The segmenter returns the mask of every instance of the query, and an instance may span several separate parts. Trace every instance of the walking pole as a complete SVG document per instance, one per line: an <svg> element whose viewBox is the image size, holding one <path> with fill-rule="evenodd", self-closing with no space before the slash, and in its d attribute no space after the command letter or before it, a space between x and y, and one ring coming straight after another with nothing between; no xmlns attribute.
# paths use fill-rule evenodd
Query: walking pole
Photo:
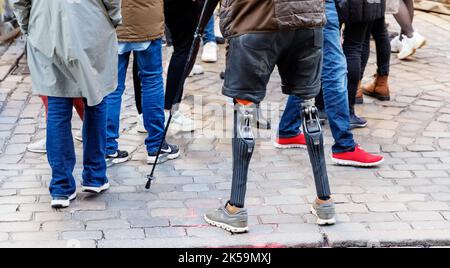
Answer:
<svg viewBox="0 0 450 268"><path fill-rule="evenodd" d="M199 50L201 41L207 24L214 13L214 11L218 4L220 0L206 0L202 11L196 31L195 30L194 40L190 50L189 56L183 72L183 79L181 79L177 92L175 96L174 100L181 99L184 82L188 76L192 69L195 63ZM151 173L147 177L147 182L145 188L150 189L152 181L156 179L154 175L161 151L167 135L169 129L173 114L178 106L179 105L173 105L171 109L167 124L164 131L162 140L161 141Z"/></svg>

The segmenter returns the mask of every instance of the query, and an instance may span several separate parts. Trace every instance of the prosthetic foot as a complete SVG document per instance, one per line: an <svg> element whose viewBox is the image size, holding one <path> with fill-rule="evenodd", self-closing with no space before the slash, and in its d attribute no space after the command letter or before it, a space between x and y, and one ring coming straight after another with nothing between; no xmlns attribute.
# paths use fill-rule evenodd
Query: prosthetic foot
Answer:
<svg viewBox="0 0 450 268"><path fill-rule="evenodd" d="M307 147L313 171L317 192L319 198L329 198L331 194L330 189L327 172L324 151L323 135L318 113L318 109L314 105L312 100L306 100L301 105L304 132L307 144Z"/></svg>
<svg viewBox="0 0 450 268"><path fill-rule="evenodd" d="M233 177L231 198L230 203L235 206L240 207L244 207L246 188L249 165L255 148L255 138L252 129L252 123L254 114L256 109L256 105L251 103L246 105L239 103L235 103L234 122L234 134L232 143L233 153Z"/></svg>

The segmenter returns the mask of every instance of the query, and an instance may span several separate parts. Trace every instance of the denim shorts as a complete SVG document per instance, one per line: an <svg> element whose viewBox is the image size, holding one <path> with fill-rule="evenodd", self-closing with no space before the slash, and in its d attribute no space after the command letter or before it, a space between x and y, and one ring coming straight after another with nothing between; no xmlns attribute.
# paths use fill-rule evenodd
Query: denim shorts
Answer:
<svg viewBox="0 0 450 268"><path fill-rule="evenodd" d="M284 94L298 96L305 100L314 98L318 95L321 85L323 34L323 28L313 29L302 28L290 31L251 33L230 38L226 62L225 80L223 90L223 94L229 97L247 100L258 104L265 98L267 85L276 65L278 68L282 83L282 90Z"/></svg>

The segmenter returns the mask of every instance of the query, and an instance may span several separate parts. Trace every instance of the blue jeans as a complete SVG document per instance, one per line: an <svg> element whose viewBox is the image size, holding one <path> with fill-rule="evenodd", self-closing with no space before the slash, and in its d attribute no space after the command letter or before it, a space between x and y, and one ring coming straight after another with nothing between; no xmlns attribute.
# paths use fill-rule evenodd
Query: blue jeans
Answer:
<svg viewBox="0 0 450 268"><path fill-rule="evenodd" d="M209 21L205 29L203 39L203 43L205 44L209 42L216 42L215 29L215 21L214 14Z"/></svg>
<svg viewBox="0 0 450 268"><path fill-rule="evenodd" d="M326 15L328 21L324 28L324 44L323 48L324 58L322 81L325 108L328 118L335 143L332 149L334 153L340 153L354 150L356 145L350 130L350 120L347 87L347 68L346 59L341 47L340 36L339 21L334 1L326 0ZM295 137L301 133L301 98L294 96L290 96L284 113L281 119L279 127L279 138L285 138Z"/></svg>
<svg viewBox="0 0 450 268"><path fill-rule="evenodd" d="M50 185L50 192L53 197L67 197L76 192L76 184L73 175L73 171L76 163L76 159L72 134L71 119L72 119L73 99L71 98L48 97L47 139L47 157L52 170L52 179ZM107 106L105 100L95 106L88 106L85 99L85 109L82 134L83 136L83 164L84 168L82 176L84 186L97 187L101 186L108 182L106 175L106 164L105 160L106 134Z"/></svg>
<svg viewBox="0 0 450 268"><path fill-rule="evenodd" d="M164 89L162 59L162 46L161 39L150 42L151 43L147 50L141 51L134 51L139 71L138 71L142 86L142 107L144 126L148 133L148 136L145 141L148 153L153 153L158 150L160 144L163 137L164 125ZM119 55L118 74L118 88L106 98L108 106L107 135L107 140L106 153L109 155L115 154L118 149L119 128L122 97L126 87L125 85L126 77L131 51Z"/></svg>

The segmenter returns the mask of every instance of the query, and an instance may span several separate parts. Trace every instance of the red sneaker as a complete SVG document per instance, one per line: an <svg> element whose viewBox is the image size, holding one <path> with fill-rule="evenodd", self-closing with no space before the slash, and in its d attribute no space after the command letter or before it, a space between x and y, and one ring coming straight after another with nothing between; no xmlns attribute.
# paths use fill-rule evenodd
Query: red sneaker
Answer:
<svg viewBox="0 0 450 268"><path fill-rule="evenodd" d="M290 138L276 138L278 139L274 142L274 146L277 148L281 149L300 148L307 148L305 136L304 134L300 134L300 135Z"/></svg>
<svg viewBox="0 0 450 268"><path fill-rule="evenodd" d="M384 160L384 156L374 155L369 153L365 151L358 145L353 152L337 153L333 153L331 157L333 162L338 165L348 166L365 167L372 167L380 165Z"/></svg>

